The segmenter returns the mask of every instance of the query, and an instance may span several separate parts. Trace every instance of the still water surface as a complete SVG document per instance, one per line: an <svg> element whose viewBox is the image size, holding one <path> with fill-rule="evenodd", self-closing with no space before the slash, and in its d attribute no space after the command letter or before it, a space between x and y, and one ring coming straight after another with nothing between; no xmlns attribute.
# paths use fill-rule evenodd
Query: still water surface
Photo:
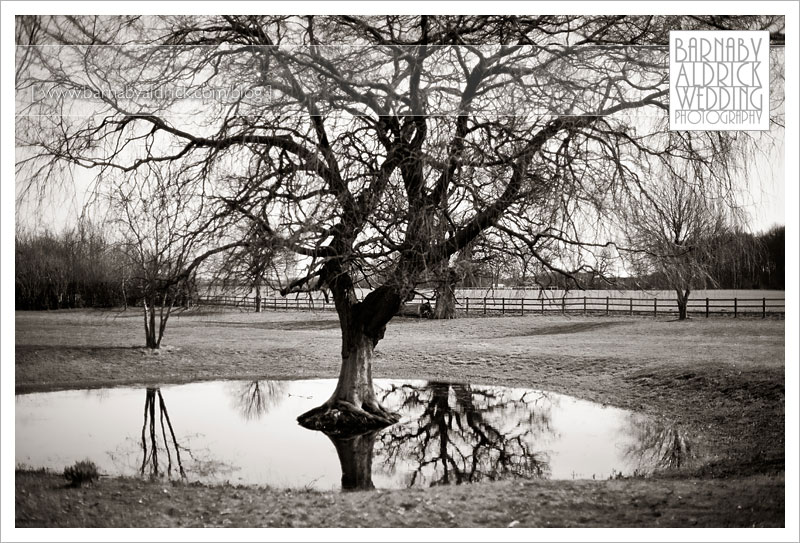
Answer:
<svg viewBox="0 0 800 543"><path fill-rule="evenodd" d="M691 447L677 430L634 413L558 394L527 389L419 381L375 380L375 385L384 404L403 415L401 422L383 430L348 439L333 438L297 425L296 416L324 402L335 388L335 380L304 380L300 381L217 381L147 388L115 388L28 394L16 396L16 462L32 468L44 467L59 471L78 460L91 458L105 474L159 476L214 483L268 484L275 487L328 489L341 488L396 488L514 478L574 479L650 473L654 469L678 468L690 459Z"/></svg>

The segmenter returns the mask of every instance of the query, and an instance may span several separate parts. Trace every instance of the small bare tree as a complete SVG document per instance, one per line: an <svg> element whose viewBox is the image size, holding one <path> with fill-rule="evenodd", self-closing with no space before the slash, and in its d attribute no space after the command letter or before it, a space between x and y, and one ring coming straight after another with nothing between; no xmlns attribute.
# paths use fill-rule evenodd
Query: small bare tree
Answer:
<svg viewBox="0 0 800 543"><path fill-rule="evenodd" d="M108 201L120 238L119 244L128 261L132 276L128 281L142 305L147 348L156 349L160 347L168 319L176 302L191 294L195 274L199 265L210 256L240 246L245 242L217 243L215 217L209 213L202 196L186 190L182 182L184 173L170 165L151 164L147 167L111 180ZM213 249L204 249L212 244Z"/></svg>
<svg viewBox="0 0 800 543"><path fill-rule="evenodd" d="M648 171L648 181L641 181L623 208L624 221L630 257L636 269L658 274L676 293L679 320L686 320L689 296L693 290L716 285L713 268L740 255L731 244L739 237L726 235L736 227L738 212L737 206L703 182L701 169L684 164L683 168L657 169Z"/></svg>

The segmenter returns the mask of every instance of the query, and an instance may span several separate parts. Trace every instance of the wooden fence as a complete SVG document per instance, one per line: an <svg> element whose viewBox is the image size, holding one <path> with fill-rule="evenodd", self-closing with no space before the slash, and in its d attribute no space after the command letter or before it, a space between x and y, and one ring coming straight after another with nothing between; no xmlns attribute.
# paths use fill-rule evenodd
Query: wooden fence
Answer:
<svg viewBox="0 0 800 543"><path fill-rule="evenodd" d="M533 314L602 315L613 315L678 316L678 308L676 299L658 298L582 297L526 298L457 297L457 311L465 315L489 315L506 314L529 315ZM737 298L722 299L708 298L689 299L686 312L691 316L730 316L734 317L747 316L752 317L783 316L785 312L785 298ZM305 297L272 297L260 299L261 311L318 310L335 310L333 302ZM197 300L198 305L234 307L250 311L256 310L256 298L244 296L207 296Z"/></svg>
<svg viewBox="0 0 800 543"><path fill-rule="evenodd" d="M629 315L678 316L678 307L676 299L658 298L625 298L584 296L578 297L529 299L519 298L463 298L459 300L462 311L466 314L550 314L557 313L573 315L579 314L590 315ZM758 316L762 317L785 314L785 299L755 298L735 298L726 299L702 298L689 299L686 310L689 315L706 317L724 315L736 317L743 316Z"/></svg>

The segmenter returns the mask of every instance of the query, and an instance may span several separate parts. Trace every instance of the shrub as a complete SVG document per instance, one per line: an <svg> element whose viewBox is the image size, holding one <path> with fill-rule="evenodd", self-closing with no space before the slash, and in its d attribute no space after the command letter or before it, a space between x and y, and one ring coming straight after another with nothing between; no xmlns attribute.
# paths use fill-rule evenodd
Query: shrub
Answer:
<svg viewBox="0 0 800 543"><path fill-rule="evenodd" d="M92 482L99 478L99 474L97 466L91 460L86 460L77 462L71 466L66 467L64 470L64 476L70 484L71 487L79 487L83 484Z"/></svg>

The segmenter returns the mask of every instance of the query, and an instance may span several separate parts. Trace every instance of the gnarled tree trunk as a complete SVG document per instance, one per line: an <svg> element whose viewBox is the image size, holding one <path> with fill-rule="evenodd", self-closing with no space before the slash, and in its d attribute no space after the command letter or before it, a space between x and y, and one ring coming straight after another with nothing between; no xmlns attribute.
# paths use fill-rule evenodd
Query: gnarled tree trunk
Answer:
<svg viewBox="0 0 800 543"><path fill-rule="evenodd" d="M300 416L298 420L303 426L333 434L348 434L352 432L362 432L367 429L382 427L396 422L399 417L383 408L377 400L373 387L372 366L375 341L362 332L356 330L349 332L337 386L332 395L323 405Z"/></svg>
<svg viewBox="0 0 800 543"><path fill-rule="evenodd" d="M381 287L368 295L363 302L357 302L351 287L344 297L334 291L334 297L339 315L342 334L342 363L337 385L332 395L324 404L301 415L297 420L302 426L334 435L350 435L363 433L368 430L387 426L398 421L400 416L387 410L378 402L373 388L372 369L374 348L383 337L385 326L400 306L400 296L387 287Z"/></svg>

